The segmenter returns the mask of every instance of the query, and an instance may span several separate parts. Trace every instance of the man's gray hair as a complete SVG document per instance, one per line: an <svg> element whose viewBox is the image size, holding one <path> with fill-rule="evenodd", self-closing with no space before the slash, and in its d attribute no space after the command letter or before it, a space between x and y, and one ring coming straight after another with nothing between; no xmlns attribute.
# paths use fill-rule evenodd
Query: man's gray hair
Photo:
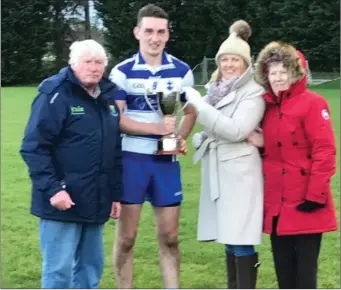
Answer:
<svg viewBox="0 0 341 290"><path fill-rule="evenodd" d="M81 57L85 55L85 54L98 57L103 58L105 66L107 66L108 62L108 58L105 50L103 46L99 43L94 40L90 39L85 39L87 40L77 41L73 42L70 47L69 62L69 64L74 66L77 65Z"/></svg>

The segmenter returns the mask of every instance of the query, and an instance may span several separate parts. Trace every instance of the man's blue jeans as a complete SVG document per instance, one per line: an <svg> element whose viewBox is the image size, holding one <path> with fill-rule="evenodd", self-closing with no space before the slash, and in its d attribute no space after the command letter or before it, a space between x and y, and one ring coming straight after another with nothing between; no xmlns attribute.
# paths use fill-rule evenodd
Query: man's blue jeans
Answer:
<svg viewBox="0 0 341 290"><path fill-rule="evenodd" d="M103 225L96 225L81 223L71 223L40 219L40 245L43 262L41 283L42 288L97 288L103 272L104 260L103 237Z"/></svg>
<svg viewBox="0 0 341 290"><path fill-rule="evenodd" d="M255 254L255 249L253 245L225 245L225 251L229 254L231 254L238 257L245 256L250 256L254 254Z"/></svg>

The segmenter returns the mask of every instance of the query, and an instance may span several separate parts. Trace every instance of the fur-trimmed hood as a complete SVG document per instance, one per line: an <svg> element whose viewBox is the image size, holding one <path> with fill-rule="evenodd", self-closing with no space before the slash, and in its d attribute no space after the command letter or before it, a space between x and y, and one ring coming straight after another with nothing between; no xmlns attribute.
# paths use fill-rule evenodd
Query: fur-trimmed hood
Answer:
<svg viewBox="0 0 341 290"><path fill-rule="evenodd" d="M284 66L288 68L293 78L293 85L305 77L305 82L307 77L306 75L307 62L303 54L299 51L298 51L291 45L279 42L271 42L262 49L258 56L255 67L255 78L258 83L267 89L269 88L268 77L268 69L269 63L274 62L283 62Z"/></svg>

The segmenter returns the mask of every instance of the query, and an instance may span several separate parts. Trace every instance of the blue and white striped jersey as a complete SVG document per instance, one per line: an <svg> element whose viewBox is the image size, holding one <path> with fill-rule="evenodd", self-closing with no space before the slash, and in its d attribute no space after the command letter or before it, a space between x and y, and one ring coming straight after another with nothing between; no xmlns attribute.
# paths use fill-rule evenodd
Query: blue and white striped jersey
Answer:
<svg viewBox="0 0 341 290"><path fill-rule="evenodd" d="M115 100L122 100L126 101L126 107L124 111L124 115L136 121L150 123L158 123L161 119L161 115L156 111L156 95L150 95L148 96L151 101L152 109L145 100L145 96L146 90L151 89L154 91L159 91L170 92L174 90L181 90L182 86L194 86L194 79L193 74L189 66L184 62L163 51L162 60L162 64L156 68L153 68L147 64L139 52L130 58L120 63L113 68L109 76L110 80L116 84L119 88L115 95ZM122 142L122 150L132 152L144 154L153 154L157 149L157 140L162 136L152 135L124 135ZM185 102L183 95L180 101Z"/></svg>

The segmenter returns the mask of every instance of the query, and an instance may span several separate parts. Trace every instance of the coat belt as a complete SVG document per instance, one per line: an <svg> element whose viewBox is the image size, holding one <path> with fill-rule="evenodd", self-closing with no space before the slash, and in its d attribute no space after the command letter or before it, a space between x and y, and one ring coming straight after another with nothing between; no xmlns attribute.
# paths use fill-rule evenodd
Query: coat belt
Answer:
<svg viewBox="0 0 341 290"><path fill-rule="evenodd" d="M211 137L209 137L205 139L199 148L194 154L193 156L193 160L194 164L197 164L200 159L202 158L206 151L208 146L213 142L215 143L215 138Z"/></svg>

